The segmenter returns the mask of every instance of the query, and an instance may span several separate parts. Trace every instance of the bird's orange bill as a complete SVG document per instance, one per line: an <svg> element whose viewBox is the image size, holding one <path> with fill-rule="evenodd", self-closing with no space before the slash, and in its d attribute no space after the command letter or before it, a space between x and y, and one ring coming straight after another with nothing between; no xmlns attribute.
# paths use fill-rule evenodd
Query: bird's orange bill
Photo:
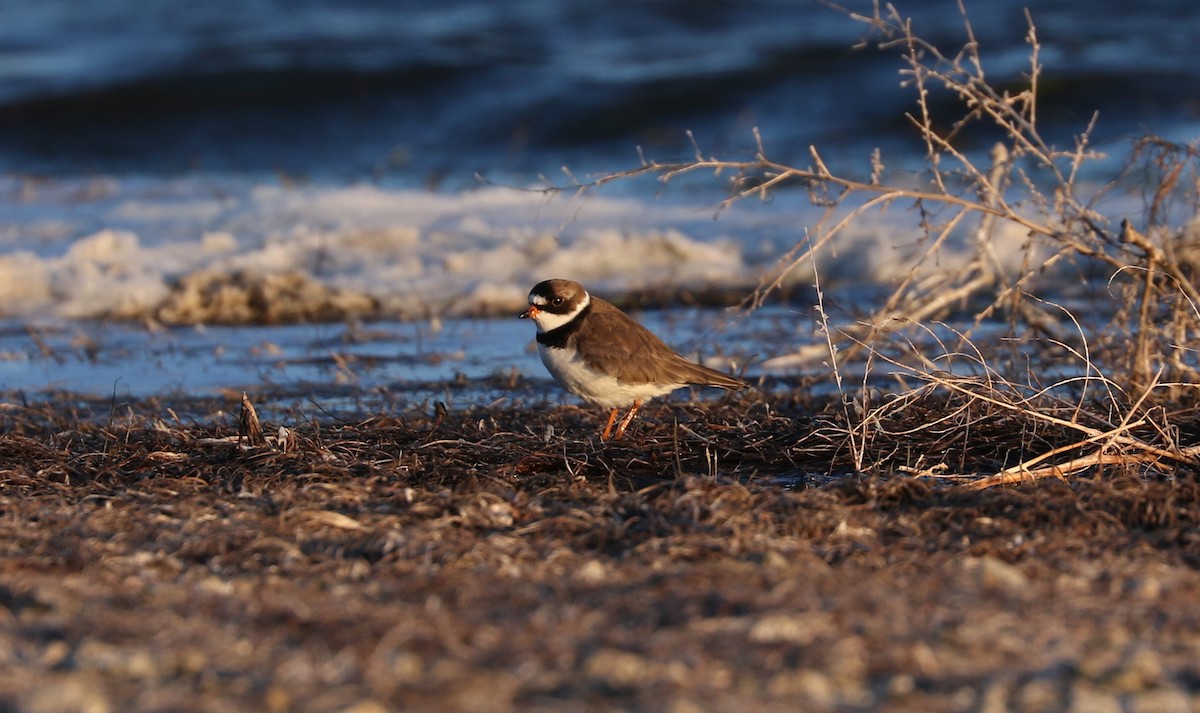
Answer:
<svg viewBox="0 0 1200 713"><path fill-rule="evenodd" d="M530 305L526 310L519 315L519 318L533 318L537 316L541 311L536 305Z"/></svg>

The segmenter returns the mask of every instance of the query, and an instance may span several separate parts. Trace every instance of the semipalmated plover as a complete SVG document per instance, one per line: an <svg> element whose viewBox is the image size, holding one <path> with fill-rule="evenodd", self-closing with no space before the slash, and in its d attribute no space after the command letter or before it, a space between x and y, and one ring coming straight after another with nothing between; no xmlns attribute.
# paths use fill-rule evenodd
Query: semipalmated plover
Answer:
<svg viewBox="0 0 1200 713"><path fill-rule="evenodd" d="M589 294L580 283L563 279L550 279L537 284L528 295L529 307L519 317L532 319L537 327L538 351L545 366L559 384L588 403L611 409L600 439L607 440L612 431L619 408L631 407L617 425L616 438L620 438L644 401L689 385L701 385L740 390L748 385L745 381L689 361L675 352L656 336L609 302Z"/></svg>

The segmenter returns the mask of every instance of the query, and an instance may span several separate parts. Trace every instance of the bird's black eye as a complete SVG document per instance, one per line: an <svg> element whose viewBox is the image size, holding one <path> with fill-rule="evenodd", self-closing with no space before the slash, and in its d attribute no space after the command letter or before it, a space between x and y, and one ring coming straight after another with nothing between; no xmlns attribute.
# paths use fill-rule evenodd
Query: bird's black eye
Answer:
<svg viewBox="0 0 1200 713"><path fill-rule="evenodd" d="M551 304L555 306L561 306L565 301L563 297L559 296L552 299Z"/></svg>

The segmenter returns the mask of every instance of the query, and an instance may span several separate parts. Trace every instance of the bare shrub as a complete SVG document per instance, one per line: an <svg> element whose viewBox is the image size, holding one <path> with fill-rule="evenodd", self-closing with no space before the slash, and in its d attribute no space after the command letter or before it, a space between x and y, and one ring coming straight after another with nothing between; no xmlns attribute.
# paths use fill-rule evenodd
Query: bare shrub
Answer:
<svg viewBox="0 0 1200 713"><path fill-rule="evenodd" d="M662 182L702 170L730 178L733 190L722 209L749 197L766 197L779 189L803 187L823 214L745 301L753 309L826 250L865 214L901 204L917 217L920 246L888 297L866 317L836 325L819 305L818 326L826 341L771 360L770 366L829 360L840 392L845 387L839 371L853 361L891 364L899 374L924 383L879 405L865 380L854 405L858 425L848 431L849 446L865 454L870 429L882 413L933 389L1043 423L1070 424L1080 439L1024 460L1016 472L1061 474L1112 462L1111 453L1137 453L1132 462L1159 462L1171 452L1178 462L1193 463L1195 455L1176 446L1158 403L1191 401L1198 372L1193 343L1200 328L1200 293L1194 283L1200 266L1200 151L1149 136L1136 143L1125 170L1109 184L1091 189L1081 178L1081 168L1100 156L1090 147L1095 115L1067 148L1056 147L1043 136L1037 112L1042 52L1033 19L1026 13L1030 64L1017 89L1004 89L988 75L968 14L959 2L966 41L951 53L922 38L896 7L875 5L872 15L848 14L869 29L868 45L900 54L902 82L915 92L915 110L906 116L924 145L925 169L920 182L890 173L877 152L863 178L832 171L814 146L807 166L790 166L772 160L756 131L757 152L751 161L726 161L697 151L693 160L677 163L650 162L576 188L589 188L639 175L657 175ZM1082 320L1052 302L1067 277L1108 306ZM1144 195L1140 225L1106 216L1096 208L1100 199L1117 190ZM977 126L1000 134L985 166L957 147L956 139ZM985 351L974 344L984 323L1008 325ZM953 241L969 255L949 269L938 258ZM967 354L972 367L967 374L945 371L944 361ZM930 98L949 94L959 114L946 118L943 103ZM932 329L951 314L962 327ZM1062 398L1070 393L1075 400L1064 417ZM913 341L936 332L953 338Z"/></svg>

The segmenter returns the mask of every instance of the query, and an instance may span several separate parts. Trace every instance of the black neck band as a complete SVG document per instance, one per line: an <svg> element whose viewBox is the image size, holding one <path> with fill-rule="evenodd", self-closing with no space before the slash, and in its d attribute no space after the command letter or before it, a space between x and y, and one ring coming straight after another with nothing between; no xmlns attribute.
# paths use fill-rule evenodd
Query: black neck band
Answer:
<svg viewBox="0 0 1200 713"><path fill-rule="evenodd" d="M547 332L539 332L536 336L536 341L540 344L550 347L561 348L566 346L568 340L578 327L582 320L582 318L590 312L592 308L592 302L589 300L588 304L569 322L561 326Z"/></svg>

